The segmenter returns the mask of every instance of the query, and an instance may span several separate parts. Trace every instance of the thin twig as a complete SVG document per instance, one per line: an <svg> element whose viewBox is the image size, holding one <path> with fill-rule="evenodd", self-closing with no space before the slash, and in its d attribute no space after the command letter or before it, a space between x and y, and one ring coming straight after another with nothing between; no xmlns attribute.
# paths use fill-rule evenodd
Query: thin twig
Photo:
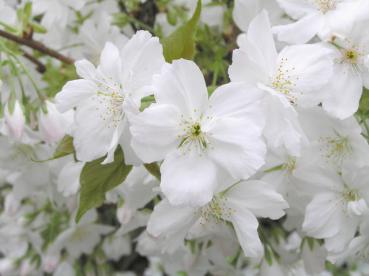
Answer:
<svg viewBox="0 0 369 276"><path fill-rule="evenodd" d="M3 30L0 30L0 36L17 43L23 45L27 46L42 53L55 58L66 64L73 64L74 62L75 61L71 58L66 56L46 46L42 43L34 40L32 39L26 39L15 35L10 33Z"/></svg>
<svg viewBox="0 0 369 276"><path fill-rule="evenodd" d="M46 66L42 63L36 58L30 54L24 51L23 52L23 56L34 64L36 65L36 69L39 73L43 74L46 70Z"/></svg>

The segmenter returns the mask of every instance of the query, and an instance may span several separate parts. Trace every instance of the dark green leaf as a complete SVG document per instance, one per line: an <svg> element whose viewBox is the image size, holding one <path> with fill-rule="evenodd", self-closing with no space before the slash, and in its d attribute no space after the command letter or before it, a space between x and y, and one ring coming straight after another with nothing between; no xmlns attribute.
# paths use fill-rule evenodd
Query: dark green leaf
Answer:
<svg viewBox="0 0 369 276"><path fill-rule="evenodd" d="M154 162L155 163L145 164L144 165L144 166L149 173L153 175L156 179L160 181L161 179L161 175L160 168L158 164Z"/></svg>
<svg viewBox="0 0 369 276"><path fill-rule="evenodd" d="M194 37L201 12L202 5L201 0L198 0L197 6L195 11L193 15L190 20L176 30L167 37L162 40L164 56L167 62L172 62L173 60L183 58L188 59L192 59L194 55L195 51L195 44Z"/></svg>
<svg viewBox="0 0 369 276"><path fill-rule="evenodd" d="M132 168L132 166L125 164L123 152L120 146L118 147L114 155L114 161L111 163L103 165L101 163L106 158L104 157L100 158L91 162L86 163L82 170L80 177L80 186L81 184L79 207L76 218L77 223L87 211L93 208L100 206L105 201L105 193L111 190L120 184L125 180Z"/></svg>
<svg viewBox="0 0 369 276"><path fill-rule="evenodd" d="M364 88L363 91L362 95L360 100L359 111L361 114L366 115L369 113L369 90Z"/></svg>
<svg viewBox="0 0 369 276"><path fill-rule="evenodd" d="M73 137L72 137L68 135L64 136L62 140L61 140L54 153L52 159L55 159L63 157L70 154L74 153L73 138Z"/></svg>
<svg viewBox="0 0 369 276"><path fill-rule="evenodd" d="M147 96L141 99L141 103L140 110L141 112L151 105L151 104L155 102L155 98L154 95L150 95L148 96Z"/></svg>

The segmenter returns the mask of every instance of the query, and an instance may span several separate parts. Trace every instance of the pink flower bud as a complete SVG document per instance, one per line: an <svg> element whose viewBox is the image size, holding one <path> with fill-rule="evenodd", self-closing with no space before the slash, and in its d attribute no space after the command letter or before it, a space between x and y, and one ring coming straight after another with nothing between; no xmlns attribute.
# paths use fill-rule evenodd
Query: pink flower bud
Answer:
<svg viewBox="0 0 369 276"><path fill-rule="evenodd" d="M21 138L23 134L25 123L25 117L21 107L20 103L16 100L14 104L14 109L12 110L9 109L9 103L6 104L4 112L4 116L7 135L11 136L17 140L19 141Z"/></svg>
<svg viewBox="0 0 369 276"><path fill-rule="evenodd" d="M39 117L39 127L41 135L44 141L48 143L53 143L59 141L68 131L72 122L73 118L73 111L67 112L62 114L56 109L55 104L48 101L46 101L46 105L47 113L40 110Z"/></svg>

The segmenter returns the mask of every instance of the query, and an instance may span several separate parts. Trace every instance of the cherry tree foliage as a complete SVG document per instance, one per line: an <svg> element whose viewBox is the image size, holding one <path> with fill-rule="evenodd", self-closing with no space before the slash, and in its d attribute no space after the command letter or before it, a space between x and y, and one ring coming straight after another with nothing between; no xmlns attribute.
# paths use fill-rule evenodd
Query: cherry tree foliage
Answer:
<svg viewBox="0 0 369 276"><path fill-rule="evenodd" d="M37 0L0 0L0 276L21 275L142 275L149 276L172 275L188 276L193 275L297 276L304 275L369 275L369 0Z"/></svg>

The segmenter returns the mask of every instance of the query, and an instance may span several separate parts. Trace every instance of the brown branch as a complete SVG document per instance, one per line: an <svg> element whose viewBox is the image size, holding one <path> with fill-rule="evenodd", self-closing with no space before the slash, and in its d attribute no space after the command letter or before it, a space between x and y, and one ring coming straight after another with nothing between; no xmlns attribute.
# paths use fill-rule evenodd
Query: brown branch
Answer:
<svg viewBox="0 0 369 276"><path fill-rule="evenodd" d="M18 44L27 46L42 53L55 58L66 64L72 64L75 62L72 58L65 56L58 52L50 48L49 48L42 43L34 40L32 39L27 39L14 35L3 30L0 30L0 37L3 37L14 42L18 43Z"/></svg>
<svg viewBox="0 0 369 276"><path fill-rule="evenodd" d="M46 66L42 63L36 58L28 53L24 51L23 52L23 56L34 64L36 65L36 69L39 73L43 74L46 70Z"/></svg>

